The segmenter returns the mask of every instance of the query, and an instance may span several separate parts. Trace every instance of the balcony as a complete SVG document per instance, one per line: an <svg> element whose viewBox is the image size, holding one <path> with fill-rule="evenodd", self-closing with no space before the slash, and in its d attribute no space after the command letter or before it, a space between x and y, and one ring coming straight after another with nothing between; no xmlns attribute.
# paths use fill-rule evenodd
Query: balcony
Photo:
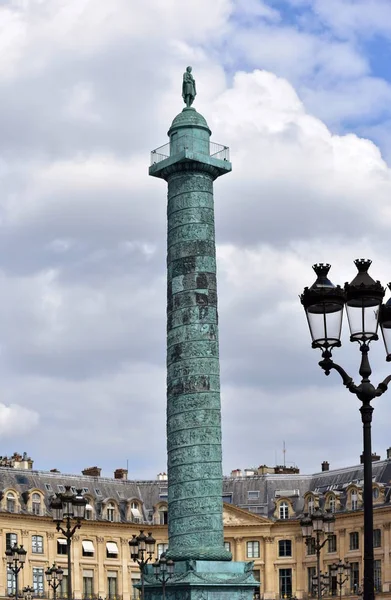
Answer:
<svg viewBox="0 0 391 600"><path fill-rule="evenodd" d="M210 141L201 140L201 139L194 136L181 136L173 142L170 142L156 149L151 152L151 166L155 165L169 158L172 158L180 154L185 150L205 155L218 160L229 161L229 147Z"/></svg>

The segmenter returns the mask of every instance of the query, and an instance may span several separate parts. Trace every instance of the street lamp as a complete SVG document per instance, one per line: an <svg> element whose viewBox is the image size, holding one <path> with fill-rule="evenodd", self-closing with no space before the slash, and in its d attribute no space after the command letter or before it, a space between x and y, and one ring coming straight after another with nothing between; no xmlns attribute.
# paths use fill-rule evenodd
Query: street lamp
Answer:
<svg viewBox="0 0 391 600"><path fill-rule="evenodd" d="M52 567L47 569L45 573L46 578L49 585L53 590L53 599L56 600L56 592L58 587L60 586L63 579L63 571L60 567L56 567L55 562Z"/></svg>
<svg viewBox="0 0 391 600"><path fill-rule="evenodd" d="M18 546L16 543L11 547L7 548L5 552L7 565L8 569L14 574L15 580L15 596L16 600L18 599L18 575L21 569L23 569L26 560L26 556L27 552L23 547L23 545Z"/></svg>
<svg viewBox="0 0 391 600"><path fill-rule="evenodd" d="M322 582L322 575L320 569L320 551L333 534L334 530L335 518L331 512L327 511L324 513L317 509L311 515L305 514L300 523L302 530L302 534L308 547L312 544L312 540L314 540L314 548L316 553L317 563L317 569L316 573L317 583L317 598L320 600L321 598L324 587L324 582ZM326 535L325 539L321 542L321 538L324 534ZM315 539L313 538L313 534L315 534Z"/></svg>
<svg viewBox="0 0 391 600"><path fill-rule="evenodd" d="M167 560L164 553L163 553L160 558L156 560L156 561L153 565L154 574L156 579L162 583L162 596L163 600L166 598L165 589L167 581L173 577L174 573L175 565L173 560L169 559Z"/></svg>
<svg viewBox="0 0 391 600"><path fill-rule="evenodd" d="M152 560L152 556L154 553L156 541L152 536L150 531L146 537L142 529L137 537L135 534L129 542L131 559L139 565L141 576L141 600L144 600L144 570L147 563Z"/></svg>
<svg viewBox="0 0 391 600"><path fill-rule="evenodd" d="M331 566L331 570L336 577L336 582L339 587L339 592L340 600L342 597L342 587L345 582L349 579L350 571L350 566L348 562L344 563L340 558L338 563L333 563ZM345 573L346 570L346 575Z"/></svg>
<svg viewBox="0 0 391 600"><path fill-rule="evenodd" d="M53 512L53 521L56 522L56 529L64 535L67 541L67 563L68 567L67 584L67 596L68 600L72 600L71 549L71 541L73 536L77 529L81 527L81 522L85 517L85 512L87 501L82 495L82 489L77 489L75 495L71 490L71 486L65 486L65 492L56 494L50 501L50 507ZM74 519L76 521L75 525L71 525ZM65 519L65 527L61 526Z"/></svg>
<svg viewBox="0 0 391 600"><path fill-rule="evenodd" d="M380 324L386 349L387 361L391 361L391 300L382 305L385 290L379 281L374 281L368 272L372 261L358 258L355 262L358 272L352 283L346 283L343 290L340 286L334 286L328 278L329 264L317 264L313 266L318 279L310 288L306 287L300 299L305 310L312 339L312 347L322 349L322 360L318 363L328 376L333 368L340 374L343 383L351 393L355 394L362 404L360 409L363 426L364 504L364 600L374 600L373 512L371 426L373 408L370 401L386 392L391 376L386 377L375 389L369 378L372 373L368 357L370 342L378 339L378 325ZM359 373L362 379L357 386L343 368L332 360L332 349L341 346L340 340L344 305L345 306L350 330L350 341L356 341L360 344L361 362Z"/></svg>
<svg viewBox="0 0 391 600"><path fill-rule="evenodd" d="M29 586L27 586L23 588L23 596L24 600L32 600L34 592L35 591L33 587Z"/></svg>

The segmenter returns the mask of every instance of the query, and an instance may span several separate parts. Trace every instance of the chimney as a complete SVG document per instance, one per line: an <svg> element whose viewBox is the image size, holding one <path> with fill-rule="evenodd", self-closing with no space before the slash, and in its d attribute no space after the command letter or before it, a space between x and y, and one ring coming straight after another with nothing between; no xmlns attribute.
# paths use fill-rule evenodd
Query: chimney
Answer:
<svg viewBox="0 0 391 600"><path fill-rule="evenodd" d="M114 471L114 478L120 480L127 480L128 472L128 470L127 469L119 468Z"/></svg>
<svg viewBox="0 0 391 600"><path fill-rule="evenodd" d="M381 459L380 455L375 454L377 453L372 453L372 457L371 458L372 462L375 462L380 460ZM364 462L364 457L363 452L360 456L360 464L363 464Z"/></svg>
<svg viewBox="0 0 391 600"><path fill-rule="evenodd" d="M329 466L330 466L328 461L323 461L321 465L321 468L322 472L329 471Z"/></svg>
<svg viewBox="0 0 391 600"><path fill-rule="evenodd" d="M166 473L164 471L163 473L159 473L157 476L157 480L160 481L167 481L168 479L168 477Z"/></svg>
<svg viewBox="0 0 391 600"><path fill-rule="evenodd" d="M101 468L99 468L96 466L92 467L90 467L83 470L82 473L84 475L94 477L100 477L101 472Z"/></svg>
<svg viewBox="0 0 391 600"><path fill-rule="evenodd" d="M242 477L242 473L241 469L236 469L231 471L231 477Z"/></svg>

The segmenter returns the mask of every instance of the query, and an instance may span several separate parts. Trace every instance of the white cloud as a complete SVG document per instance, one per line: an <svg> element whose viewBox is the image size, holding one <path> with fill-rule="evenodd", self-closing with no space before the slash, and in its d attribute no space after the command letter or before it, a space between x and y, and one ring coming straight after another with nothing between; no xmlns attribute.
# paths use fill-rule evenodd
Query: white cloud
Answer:
<svg viewBox="0 0 391 600"><path fill-rule="evenodd" d="M37 412L26 408L17 404L6 405L0 402L0 433L3 438L11 438L26 434L35 429L39 423L39 416Z"/></svg>

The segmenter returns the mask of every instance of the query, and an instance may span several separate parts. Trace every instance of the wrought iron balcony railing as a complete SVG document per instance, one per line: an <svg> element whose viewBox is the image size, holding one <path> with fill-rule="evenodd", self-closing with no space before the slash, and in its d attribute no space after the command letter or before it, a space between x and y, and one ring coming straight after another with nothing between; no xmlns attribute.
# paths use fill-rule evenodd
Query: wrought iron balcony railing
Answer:
<svg viewBox="0 0 391 600"><path fill-rule="evenodd" d="M194 151L211 157L216 159L229 161L229 149L228 147L211 141L207 142L198 138L191 136L180 136L174 143L170 142L157 148L151 152L151 166L176 155L186 150Z"/></svg>

